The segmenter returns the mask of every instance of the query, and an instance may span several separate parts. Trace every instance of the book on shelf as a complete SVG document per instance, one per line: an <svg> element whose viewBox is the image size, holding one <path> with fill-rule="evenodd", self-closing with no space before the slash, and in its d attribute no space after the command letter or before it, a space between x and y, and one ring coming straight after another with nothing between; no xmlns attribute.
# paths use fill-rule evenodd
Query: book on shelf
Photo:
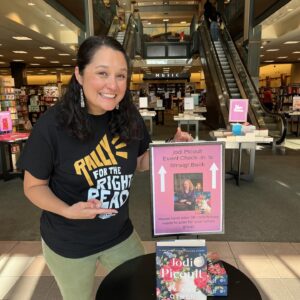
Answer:
<svg viewBox="0 0 300 300"><path fill-rule="evenodd" d="M161 241L156 243L156 291L157 299L161 300L165 299L182 300L180 299L191 300L198 300L207 299L206 293L206 289L212 290L207 285L208 280L207 267L207 249L205 244L205 240L183 240L168 241Z"/></svg>

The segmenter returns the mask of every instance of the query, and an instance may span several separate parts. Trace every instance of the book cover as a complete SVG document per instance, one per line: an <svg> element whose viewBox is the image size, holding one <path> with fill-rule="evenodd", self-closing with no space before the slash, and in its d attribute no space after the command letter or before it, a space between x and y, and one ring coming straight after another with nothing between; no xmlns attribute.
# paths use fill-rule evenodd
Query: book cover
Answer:
<svg viewBox="0 0 300 300"><path fill-rule="evenodd" d="M215 252L209 252L207 255L207 270L209 278L209 284L214 285L227 285L228 283L228 275L221 260L220 261L219 255Z"/></svg>
<svg viewBox="0 0 300 300"><path fill-rule="evenodd" d="M169 299L180 300L198 300L207 299L205 292L207 288L208 275L207 274L207 250L204 240L176 240L174 241L167 241L157 242L156 251L156 273L157 285L156 294L158 300L165 300Z"/></svg>
<svg viewBox="0 0 300 300"><path fill-rule="evenodd" d="M205 293L206 291L207 296L227 296L228 294L228 286L226 285L214 285L208 284L208 288L207 286Z"/></svg>

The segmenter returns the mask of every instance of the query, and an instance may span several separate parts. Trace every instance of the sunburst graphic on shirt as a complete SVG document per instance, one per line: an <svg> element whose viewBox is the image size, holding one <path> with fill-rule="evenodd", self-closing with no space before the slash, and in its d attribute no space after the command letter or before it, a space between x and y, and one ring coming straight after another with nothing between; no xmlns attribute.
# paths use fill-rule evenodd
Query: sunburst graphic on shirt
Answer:
<svg viewBox="0 0 300 300"><path fill-rule="evenodd" d="M100 168L114 166L118 164L116 156L120 157L124 159L128 159L128 152L123 149L128 145L120 140L120 137L114 137L112 140L110 145L107 135L104 135L93 151L86 155L82 158L74 162L75 171L77 175L83 175L86 179L89 185L93 186L94 184L90 173Z"/></svg>
<svg viewBox="0 0 300 300"><path fill-rule="evenodd" d="M117 143L120 138L118 137L114 137L112 141L112 145L114 145L116 150L116 156L117 156L127 159L128 157L128 153L125 151L118 151L118 150L123 148L127 146L127 144L123 142L120 142L118 145Z"/></svg>

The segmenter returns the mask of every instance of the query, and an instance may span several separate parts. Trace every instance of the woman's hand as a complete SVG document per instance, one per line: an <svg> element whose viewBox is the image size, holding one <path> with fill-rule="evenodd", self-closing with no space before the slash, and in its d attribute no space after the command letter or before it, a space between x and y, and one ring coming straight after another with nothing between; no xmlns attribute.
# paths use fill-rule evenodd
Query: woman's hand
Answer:
<svg viewBox="0 0 300 300"><path fill-rule="evenodd" d="M180 127L178 127L175 135L174 136L173 141L176 142L189 142L193 141L193 137L188 132L182 131Z"/></svg>
<svg viewBox="0 0 300 300"><path fill-rule="evenodd" d="M118 211L114 209L110 209L102 208L101 207L102 202L96 199L91 199L86 202L80 202L76 203L71 206L67 207L64 212L64 216L67 218L72 219L94 219L97 215L102 214L116 214L119 212Z"/></svg>

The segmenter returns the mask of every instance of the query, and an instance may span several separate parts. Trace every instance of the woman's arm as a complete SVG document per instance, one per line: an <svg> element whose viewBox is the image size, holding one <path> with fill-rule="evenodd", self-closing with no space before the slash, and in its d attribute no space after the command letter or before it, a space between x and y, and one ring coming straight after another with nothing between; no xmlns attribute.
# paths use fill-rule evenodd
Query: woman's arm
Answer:
<svg viewBox="0 0 300 300"><path fill-rule="evenodd" d="M114 209L101 209L101 203L99 200L93 199L89 201L84 201L76 203L71 206L66 203L54 195L48 185L48 180L42 180L37 178L32 175L27 171L25 171L24 180L24 192L26 197L35 205L40 208L54 213L70 219L91 219L95 218L99 214L115 214L118 212Z"/></svg>

